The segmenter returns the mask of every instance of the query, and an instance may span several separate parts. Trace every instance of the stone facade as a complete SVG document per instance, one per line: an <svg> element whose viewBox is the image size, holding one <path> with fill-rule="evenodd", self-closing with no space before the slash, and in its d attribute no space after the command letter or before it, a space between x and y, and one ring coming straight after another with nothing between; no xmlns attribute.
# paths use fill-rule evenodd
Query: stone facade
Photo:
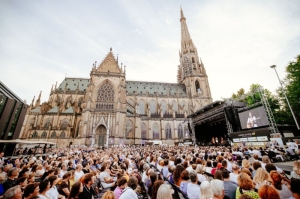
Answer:
<svg viewBox="0 0 300 199"><path fill-rule="evenodd" d="M40 102L41 92L37 100L33 100L27 112L21 131L20 139L36 139L54 142L60 146L77 145L96 145L103 146L123 144L143 144L150 141L158 143L173 144L189 136L186 116L198 109L212 102L211 94L207 76L204 65L198 55L197 50L189 34L185 18L181 9L181 40L180 63L178 67L178 83L173 83L130 81L126 81L126 68L119 64L111 49L102 62L98 65L94 62L89 78L65 78L59 86L52 87L48 101L43 103Z"/></svg>

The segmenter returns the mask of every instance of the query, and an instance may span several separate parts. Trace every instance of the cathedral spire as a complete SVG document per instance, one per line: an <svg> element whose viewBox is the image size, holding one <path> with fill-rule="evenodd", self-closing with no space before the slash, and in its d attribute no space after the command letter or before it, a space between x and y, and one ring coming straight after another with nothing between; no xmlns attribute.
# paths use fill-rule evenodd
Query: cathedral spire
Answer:
<svg viewBox="0 0 300 199"><path fill-rule="evenodd" d="M34 105L35 97L34 95L32 102L30 106L33 107Z"/></svg>
<svg viewBox="0 0 300 199"><path fill-rule="evenodd" d="M41 95L42 91L41 90L37 100L35 104L35 108L36 107L40 106Z"/></svg>
<svg viewBox="0 0 300 199"><path fill-rule="evenodd" d="M180 8L180 12L181 32L181 53L185 54L186 53L191 52L189 51L193 51L195 52L196 50L192 40L190 36L186 21L186 17L185 19L182 8Z"/></svg>

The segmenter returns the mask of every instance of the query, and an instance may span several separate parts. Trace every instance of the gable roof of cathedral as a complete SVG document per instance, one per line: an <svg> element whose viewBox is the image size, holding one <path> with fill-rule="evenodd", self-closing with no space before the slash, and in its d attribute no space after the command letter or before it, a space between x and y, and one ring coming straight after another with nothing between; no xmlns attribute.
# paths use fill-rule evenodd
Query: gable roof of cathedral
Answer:
<svg viewBox="0 0 300 199"><path fill-rule="evenodd" d="M101 62L96 70L99 72L103 72L108 73L106 72L113 73L122 73L122 71L118 64L118 62L116 58L114 56L112 52L112 49L110 49L110 51L106 56L102 62Z"/></svg>

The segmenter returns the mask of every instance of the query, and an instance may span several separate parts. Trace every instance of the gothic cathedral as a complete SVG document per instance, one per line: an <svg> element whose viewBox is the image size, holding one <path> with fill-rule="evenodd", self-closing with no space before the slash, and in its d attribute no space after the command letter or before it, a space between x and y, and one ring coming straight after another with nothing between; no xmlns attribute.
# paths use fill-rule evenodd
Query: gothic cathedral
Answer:
<svg viewBox="0 0 300 199"><path fill-rule="evenodd" d="M42 140L57 143L59 147L65 147L69 145L108 146L123 144L144 144L149 141L158 144L168 144L172 145L190 136L187 125L187 116L204 106L212 102L211 94L207 76L204 65L198 55L197 50L190 36L182 9L180 13L181 33L181 41L180 62L178 68L177 83L126 81L126 68L119 64L111 49L100 64L95 63L90 73L90 78L65 78L58 86L52 87L48 102L40 103L41 92L37 100L33 100L28 110L21 130L20 139L31 140Z"/></svg>

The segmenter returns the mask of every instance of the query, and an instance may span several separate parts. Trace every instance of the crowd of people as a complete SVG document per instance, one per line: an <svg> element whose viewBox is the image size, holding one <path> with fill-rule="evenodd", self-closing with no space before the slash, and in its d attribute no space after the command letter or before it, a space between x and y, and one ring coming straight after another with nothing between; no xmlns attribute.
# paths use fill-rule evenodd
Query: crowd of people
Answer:
<svg viewBox="0 0 300 199"><path fill-rule="evenodd" d="M44 199L90 199L94 198L113 199L173 199L181 198L198 199L252 199L287 199L291 198L300 199L300 164L298 151L293 149L293 154L290 153L289 147L278 154L275 149L249 148L242 146L237 147L213 146L122 146L124 147L102 149L90 148L83 148L55 149L50 155L36 156L21 155L14 159L9 158L4 159L4 152L0 153L0 196L4 199L33 199L37 198ZM295 160L293 170L289 177L279 168L272 163L278 158L277 154L284 158ZM274 161L271 154L276 154Z"/></svg>

